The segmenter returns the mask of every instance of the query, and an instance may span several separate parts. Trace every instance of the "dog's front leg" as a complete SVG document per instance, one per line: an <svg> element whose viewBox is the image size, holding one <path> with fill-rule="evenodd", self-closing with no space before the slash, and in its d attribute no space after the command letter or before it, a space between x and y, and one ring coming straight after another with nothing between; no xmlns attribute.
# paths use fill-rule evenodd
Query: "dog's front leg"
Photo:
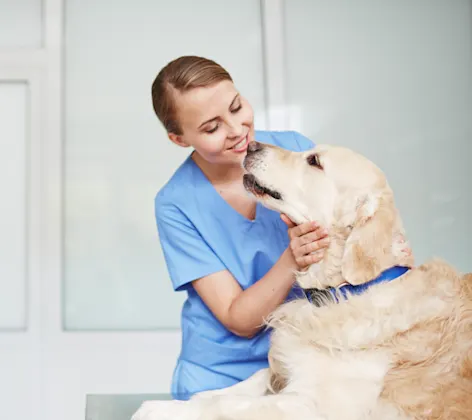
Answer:
<svg viewBox="0 0 472 420"><path fill-rule="evenodd" d="M202 413L205 409L206 405L214 398L227 395L249 396L253 397L262 396L267 393L270 374L269 369L261 369L247 379L232 386L215 390L201 392L196 394L188 401L146 401L134 415L131 420L206 420L206 417L201 417Z"/></svg>
<svg viewBox="0 0 472 420"><path fill-rule="evenodd" d="M201 416L199 420L299 420L327 420L317 414L316 407L312 401L299 395L277 394L257 397L243 396L225 396L215 397L201 412Z"/></svg>
<svg viewBox="0 0 472 420"><path fill-rule="evenodd" d="M132 416L131 420L199 420L201 419L200 415L203 408L201 404L193 403L189 401L178 401L180 400L164 401L150 400L142 403L138 410Z"/></svg>
<svg viewBox="0 0 472 420"><path fill-rule="evenodd" d="M294 420L327 420L316 414L314 403L310 400L301 396L280 394L276 395L260 396L223 395L186 401L146 401L134 415L131 420Z"/></svg>

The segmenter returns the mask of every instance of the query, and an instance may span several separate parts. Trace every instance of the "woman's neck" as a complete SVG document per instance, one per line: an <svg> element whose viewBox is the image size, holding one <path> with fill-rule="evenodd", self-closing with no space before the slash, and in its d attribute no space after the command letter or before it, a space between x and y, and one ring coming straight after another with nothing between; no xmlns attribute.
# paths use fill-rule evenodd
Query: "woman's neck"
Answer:
<svg viewBox="0 0 472 420"><path fill-rule="evenodd" d="M192 155L192 158L212 184L228 184L237 181L242 181L242 177L244 173L244 170L241 165L236 164L220 165L212 164L203 159L198 153L194 152Z"/></svg>

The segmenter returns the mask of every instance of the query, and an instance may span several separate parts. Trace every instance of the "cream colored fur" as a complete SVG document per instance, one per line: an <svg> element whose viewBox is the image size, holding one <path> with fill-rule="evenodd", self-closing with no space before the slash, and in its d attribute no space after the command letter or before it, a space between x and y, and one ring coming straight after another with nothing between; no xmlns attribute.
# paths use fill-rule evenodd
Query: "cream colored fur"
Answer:
<svg viewBox="0 0 472 420"><path fill-rule="evenodd" d="M270 368L259 372L234 387L198 394L188 402L145 402L132 420L210 420L217 419L292 420L461 420L472 419L472 275L463 276L447 263L433 259L391 282L375 285L361 295L351 296L346 300L317 307L305 300L297 300L280 306L266 322L273 329L269 356ZM336 287L346 282L356 285L369 281L393 265L413 265L412 257L403 251L397 240L404 232L391 190L382 172L372 162L348 149L330 146L319 146L305 154L291 152L262 144L259 150L249 153L244 166L259 184L278 192L282 199L259 194L248 186L266 207L288 214L297 223L315 219L329 227L331 244L323 260L297 276L300 286L321 288ZM322 167L312 166L314 154Z"/></svg>

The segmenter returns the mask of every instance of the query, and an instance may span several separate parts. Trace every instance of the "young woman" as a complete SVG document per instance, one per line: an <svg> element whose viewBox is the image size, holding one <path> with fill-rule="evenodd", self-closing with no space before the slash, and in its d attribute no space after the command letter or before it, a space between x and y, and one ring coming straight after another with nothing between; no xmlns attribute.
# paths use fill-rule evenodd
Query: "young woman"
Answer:
<svg viewBox="0 0 472 420"><path fill-rule="evenodd" d="M171 141L181 147L191 147L193 151L155 197L155 213L160 240L174 290L186 290L188 297L182 309L182 349L173 375L172 394L174 399L186 399L196 392L229 386L245 379L268 364L268 331L262 327L264 318L283 302L297 294L294 284L294 272L318 261L322 257L311 255L313 251L325 249L328 245L327 232L315 222L295 226L289 219L263 207L247 194L242 183L242 164L249 142L255 140L302 152L315 146L309 139L295 132L254 131L254 118L251 106L236 88L228 72L215 62L201 57L185 56L172 61L160 71L152 85L152 99L155 112L165 128Z"/></svg>

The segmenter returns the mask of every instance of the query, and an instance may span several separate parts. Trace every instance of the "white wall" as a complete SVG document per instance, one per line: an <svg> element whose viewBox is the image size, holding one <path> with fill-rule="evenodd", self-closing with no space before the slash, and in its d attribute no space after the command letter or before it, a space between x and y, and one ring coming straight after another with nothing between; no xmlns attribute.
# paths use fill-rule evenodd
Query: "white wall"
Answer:
<svg viewBox="0 0 472 420"><path fill-rule="evenodd" d="M368 156L385 171L392 186L418 263L434 256L445 258L463 271L472 271L470 259L472 228L470 217L472 208L470 155L472 151L472 2L468 0L445 1L441 0L353 1L290 0L285 3L286 62L287 80L286 91L292 126L300 130L317 142L335 143L350 147Z"/></svg>

